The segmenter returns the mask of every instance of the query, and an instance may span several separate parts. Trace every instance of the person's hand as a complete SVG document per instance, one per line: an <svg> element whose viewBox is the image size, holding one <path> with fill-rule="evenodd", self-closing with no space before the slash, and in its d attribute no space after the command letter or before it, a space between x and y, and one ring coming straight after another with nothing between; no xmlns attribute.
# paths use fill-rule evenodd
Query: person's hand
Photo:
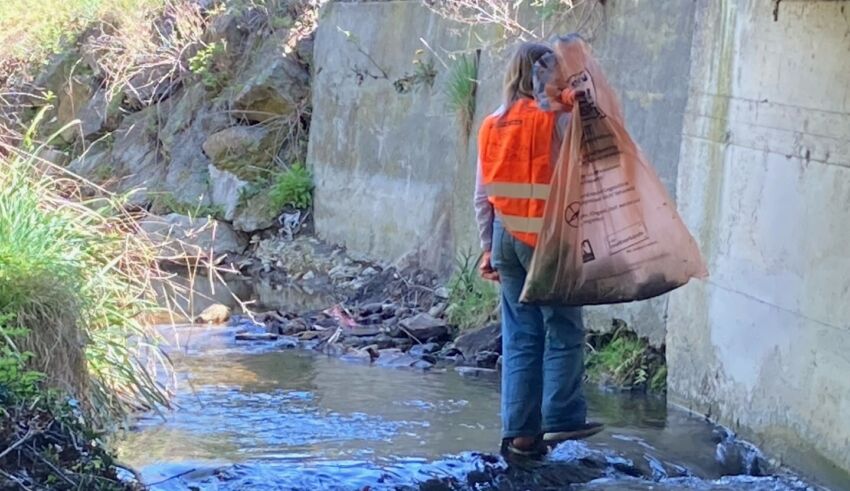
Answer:
<svg viewBox="0 0 850 491"><path fill-rule="evenodd" d="M560 101L565 107L567 111L572 111L575 104L576 96L576 91L570 88L566 88L561 91L560 97Z"/></svg>
<svg viewBox="0 0 850 491"><path fill-rule="evenodd" d="M491 261L491 251L485 251L482 256L481 261L479 265L479 273L481 277L487 280L498 282L500 281L499 275L497 271L493 268Z"/></svg>

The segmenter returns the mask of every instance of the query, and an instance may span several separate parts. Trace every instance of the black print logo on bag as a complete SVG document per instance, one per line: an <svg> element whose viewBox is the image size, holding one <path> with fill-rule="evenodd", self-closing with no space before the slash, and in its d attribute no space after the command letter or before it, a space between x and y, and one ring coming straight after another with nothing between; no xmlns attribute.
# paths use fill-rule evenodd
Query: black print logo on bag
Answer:
<svg viewBox="0 0 850 491"><path fill-rule="evenodd" d="M595 259L595 255L592 248L591 244L589 240L584 239L581 244L583 263L586 263Z"/></svg>
<svg viewBox="0 0 850 491"><path fill-rule="evenodd" d="M586 165L601 159L620 154L613 135L605 120L605 114L601 111L596 103L595 87L588 71L583 71L570 77L568 81L569 86L576 92L576 101L579 107L582 125L582 138L581 147L582 163Z"/></svg>
<svg viewBox="0 0 850 491"><path fill-rule="evenodd" d="M579 223L581 207L580 202L576 201L569 204L566 209L564 217L567 224L573 228L577 228Z"/></svg>

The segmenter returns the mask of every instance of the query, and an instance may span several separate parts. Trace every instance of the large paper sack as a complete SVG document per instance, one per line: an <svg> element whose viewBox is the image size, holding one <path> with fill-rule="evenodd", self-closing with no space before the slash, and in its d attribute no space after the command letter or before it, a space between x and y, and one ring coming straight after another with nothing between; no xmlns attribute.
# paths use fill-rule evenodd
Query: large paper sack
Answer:
<svg viewBox="0 0 850 491"><path fill-rule="evenodd" d="M577 305L620 303L650 298L684 285L691 278L708 276L695 241L683 223L665 189L650 164L626 131L618 101L585 43L575 35L558 40L554 56L535 68L538 82L537 94L542 108L559 109L558 95L563 88L569 87L577 91L576 101L560 152L544 217L543 226L520 300L531 303Z"/></svg>

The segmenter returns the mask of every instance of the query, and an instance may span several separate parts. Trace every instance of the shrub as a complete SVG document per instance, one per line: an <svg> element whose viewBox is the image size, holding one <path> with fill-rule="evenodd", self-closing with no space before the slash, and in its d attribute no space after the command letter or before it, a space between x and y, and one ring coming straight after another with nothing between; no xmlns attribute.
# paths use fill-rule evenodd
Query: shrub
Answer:
<svg viewBox="0 0 850 491"><path fill-rule="evenodd" d="M312 204L312 195L313 187L312 177L308 169L302 164L296 163L287 170L277 175L274 179L270 192L270 199L273 206L277 209L281 209L287 206L291 206L297 209L308 209Z"/></svg>
<svg viewBox="0 0 850 491"><path fill-rule="evenodd" d="M80 401L91 416L101 423L115 422L134 408L153 408L168 404L168 389L157 381L157 372L168 366L159 351L152 348L151 337L139 320L141 316L158 309L151 282L159 277L154 246L142 236L132 233L135 223L115 197L101 195L84 201L77 182L51 174L55 170L11 148L2 148L0 162L0 315L5 319L6 333L28 334L18 342L5 335L4 358L24 360L44 375L49 385L65 389Z"/></svg>
<svg viewBox="0 0 850 491"><path fill-rule="evenodd" d="M449 285L449 305L447 311L449 323L463 329L480 327L498 317L499 291L497 287L479 276L477 268L480 258L471 252L467 252L460 255L457 261L457 269Z"/></svg>

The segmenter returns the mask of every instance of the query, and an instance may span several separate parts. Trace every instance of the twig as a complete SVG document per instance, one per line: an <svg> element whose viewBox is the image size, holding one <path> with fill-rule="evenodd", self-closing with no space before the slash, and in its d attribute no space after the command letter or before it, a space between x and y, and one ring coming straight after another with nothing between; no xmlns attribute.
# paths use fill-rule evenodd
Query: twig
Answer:
<svg viewBox="0 0 850 491"><path fill-rule="evenodd" d="M34 434L34 433L30 428L24 436L1 453L0 454L0 460L8 454L10 453L16 448L22 445L28 441Z"/></svg>
<svg viewBox="0 0 850 491"><path fill-rule="evenodd" d="M197 469L193 468L186 471L177 474L165 479L151 483L144 484L149 487L159 485L164 483L184 476L196 471Z"/></svg>
<svg viewBox="0 0 850 491"><path fill-rule="evenodd" d="M25 485L23 481L1 469L0 470L0 475L1 475L19 485L23 490L28 491L32 491L32 488L29 487Z"/></svg>
<svg viewBox="0 0 850 491"><path fill-rule="evenodd" d="M76 488L79 484L67 476L59 469L45 458L34 448L30 447L30 449L35 456L44 464L50 468L55 474L71 486Z"/></svg>

